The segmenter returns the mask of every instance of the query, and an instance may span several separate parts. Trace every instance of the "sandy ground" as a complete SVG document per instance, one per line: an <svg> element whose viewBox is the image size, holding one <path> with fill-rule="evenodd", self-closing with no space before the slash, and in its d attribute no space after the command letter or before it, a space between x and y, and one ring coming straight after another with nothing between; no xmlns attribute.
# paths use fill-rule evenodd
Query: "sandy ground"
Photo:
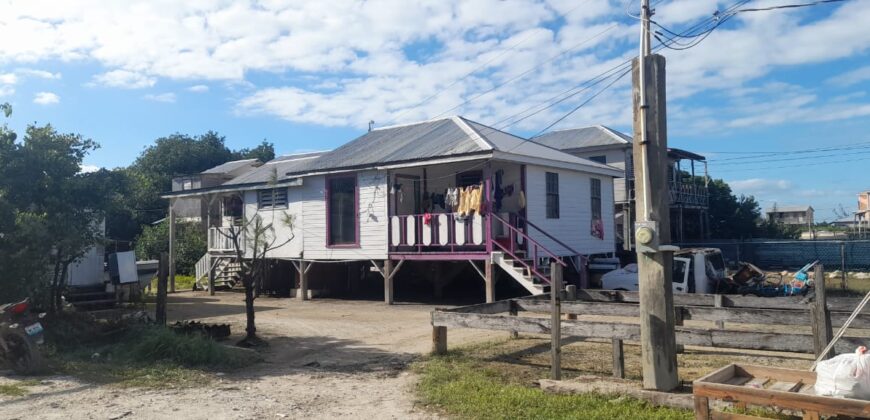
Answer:
<svg viewBox="0 0 870 420"><path fill-rule="evenodd" d="M218 382L199 388L177 390L123 389L105 385L95 386L67 377L48 377L36 386L28 387L30 394L20 398L0 397L0 419L168 419L355 418L401 419L434 418L433 414L414 404L413 389L416 379L406 368L411 361L430 350L431 342L429 312L436 306L419 304L400 304L389 306L374 301L318 300L303 302L292 299L258 299L257 322L260 335L271 343L265 354L265 362L243 372L223 374ZM234 333L242 333L244 322L242 295L233 293L221 293L213 297L198 292L185 292L170 296L169 316L173 319L199 319L208 322L230 323ZM451 345L501 337L505 334L456 329L450 332L449 341Z"/></svg>

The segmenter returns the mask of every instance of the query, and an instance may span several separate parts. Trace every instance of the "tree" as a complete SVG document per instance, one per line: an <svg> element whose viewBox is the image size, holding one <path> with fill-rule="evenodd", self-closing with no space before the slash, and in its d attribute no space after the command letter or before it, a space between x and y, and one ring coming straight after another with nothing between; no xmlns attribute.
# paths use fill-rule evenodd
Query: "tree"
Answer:
<svg viewBox="0 0 870 420"><path fill-rule="evenodd" d="M22 142L16 142L17 135L5 126L0 129L0 213L4 214L0 226L0 272L4 283L0 295L5 299L37 294L42 296L50 310L59 309L68 266L101 240L101 228L107 204L99 182L93 174L81 174L81 163L85 156L97 147L96 143L77 134L59 134L51 125L39 126L32 125L27 128Z"/></svg>
<svg viewBox="0 0 870 420"><path fill-rule="evenodd" d="M716 238L722 238L745 239L753 237L757 231L757 225L761 218L760 206L753 196L735 196L727 183L720 179L708 181L709 210L710 230L712 236Z"/></svg>
<svg viewBox="0 0 870 420"><path fill-rule="evenodd" d="M256 147L251 149L245 148L233 152L233 159L236 160L253 158L265 163L275 158L274 144L267 141L263 140L261 144Z"/></svg>
<svg viewBox="0 0 870 420"><path fill-rule="evenodd" d="M195 271L195 265L199 258L207 252L207 245L203 234L201 223L193 222L181 222L176 224L176 263L177 271L182 274L192 275ZM137 258L146 259L158 259L161 253L169 251L168 242L169 234L168 221L165 220L155 225L145 226L140 235L136 237L135 248Z"/></svg>
<svg viewBox="0 0 870 420"><path fill-rule="evenodd" d="M292 241L295 237L294 230L294 216L286 212L282 212L277 216L280 220L275 220L276 216L274 211L271 220L265 220L259 213L250 218L244 218L240 224L219 231L232 242L236 260L241 263L239 275L245 290L246 322L246 337L238 344L248 346L262 345L262 341L256 335L254 300L257 296L257 286L262 284L267 268L267 261L266 257L270 251L277 249ZM276 231L276 223L280 223L285 226L290 228L290 234L285 238L279 238Z"/></svg>

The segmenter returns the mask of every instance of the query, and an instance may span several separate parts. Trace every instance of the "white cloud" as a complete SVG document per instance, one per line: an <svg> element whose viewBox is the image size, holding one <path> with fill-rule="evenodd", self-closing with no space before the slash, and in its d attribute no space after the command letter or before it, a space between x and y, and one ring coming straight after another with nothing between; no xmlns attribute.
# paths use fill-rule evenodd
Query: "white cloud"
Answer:
<svg viewBox="0 0 870 420"><path fill-rule="evenodd" d="M155 78L144 75L140 73L124 70L115 70L97 75L93 78L94 82L98 84L110 87L115 87L127 89L140 89L154 86L156 82Z"/></svg>
<svg viewBox="0 0 870 420"><path fill-rule="evenodd" d="M187 90L191 92L198 93L204 93L209 91L209 87L206 85L199 84L201 85L196 85L188 87Z"/></svg>
<svg viewBox="0 0 870 420"><path fill-rule="evenodd" d="M2 73L4 74L0 74L0 84L11 85L17 84L18 80L17 75L14 73Z"/></svg>
<svg viewBox="0 0 870 420"><path fill-rule="evenodd" d="M63 75L59 72L53 73L49 71L37 69L27 68L20 68L15 70L15 73L20 75L39 78L46 79L61 79Z"/></svg>
<svg viewBox="0 0 870 420"><path fill-rule="evenodd" d="M176 95L170 91L166 93L154 94L147 94L143 97L147 100L158 102L169 103L174 103L176 100Z"/></svg>
<svg viewBox="0 0 870 420"><path fill-rule="evenodd" d="M82 164L80 168L80 173L90 173L99 171L102 167L95 165Z"/></svg>
<svg viewBox="0 0 870 420"><path fill-rule="evenodd" d="M870 65L849 71L828 79L828 83L841 86L849 86L866 81L870 80Z"/></svg>
<svg viewBox="0 0 870 420"><path fill-rule="evenodd" d="M239 113L264 113L289 120L319 124L364 126L369 119L384 122L428 118L502 84L507 84L453 111L492 123L509 117L546 100L636 54L636 22L625 16L624 1L589 1L580 6L572 0L420 0L372 0L364 2L298 2L275 0L256 2L176 2L79 0L75 1L15 0L0 5L0 35L17 42L0 44L0 61L22 65L44 60L91 60L105 67L105 72L94 77L93 84L130 89L152 87L163 78L190 84L193 92L213 80L245 86L248 73L275 75L276 82L250 92L243 88L235 93ZM738 15L696 47L684 52L664 51L668 58L668 97L676 108L684 98L742 88L780 68L859 56L870 49L870 17L861 1L818 7L825 11L812 17L804 10ZM598 123L628 123L630 94L624 82L565 121L563 125ZM675 29L685 29L727 3L715 0L674 0L658 6L656 20ZM802 103L794 96L789 105L802 111L829 105L825 118L848 118L867 115L861 99L852 99L839 108L817 99ZM525 120L514 128L534 129L548 123L586 98L593 90ZM692 123L716 124L715 114ZM762 124L781 124L779 118L767 118ZM750 119L738 121L736 125L760 123ZM442 92L421 106L415 106L437 92ZM535 64L547 63L520 77ZM484 70L458 80L481 66ZM558 55L567 48L572 54Z"/></svg>
<svg viewBox="0 0 870 420"><path fill-rule="evenodd" d="M37 104L44 105L49 105L56 104L60 102L60 98L57 94L50 92L37 92L34 97L33 102Z"/></svg>

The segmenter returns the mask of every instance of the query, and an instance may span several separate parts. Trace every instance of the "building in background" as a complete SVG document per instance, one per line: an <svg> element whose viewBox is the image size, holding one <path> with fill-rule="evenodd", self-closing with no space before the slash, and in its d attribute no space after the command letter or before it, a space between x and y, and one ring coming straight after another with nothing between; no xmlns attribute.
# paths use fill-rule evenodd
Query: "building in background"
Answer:
<svg viewBox="0 0 870 420"><path fill-rule="evenodd" d="M855 214L855 226L859 237L863 237L866 236L870 227L870 190L858 193L858 209Z"/></svg>
<svg viewBox="0 0 870 420"><path fill-rule="evenodd" d="M603 125L585 127L554 131L534 139L535 142L557 149L572 155L612 166L623 172L623 176L614 180L615 221L617 238L625 251L633 248L631 231L634 220L635 181L632 156L632 137ZM668 148L669 161L668 170L671 236L672 240L678 243L707 238L709 234L708 212L707 167L705 157L685 150Z"/></svg>
<svg viewBox="0 0 870 420"><path fill-rule="evenodd" d="M814 211L812 207L808 205L786 206L775 206L765 211L768 220L787 225L804 225L811 229L814 223L813 215Z"/></svg>

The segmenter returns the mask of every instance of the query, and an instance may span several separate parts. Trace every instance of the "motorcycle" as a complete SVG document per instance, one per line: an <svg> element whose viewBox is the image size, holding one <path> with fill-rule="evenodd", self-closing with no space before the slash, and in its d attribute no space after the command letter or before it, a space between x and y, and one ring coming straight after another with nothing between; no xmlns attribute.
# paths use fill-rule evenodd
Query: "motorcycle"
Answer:
<svg viewBox="0 0 870 420"><path fill-rule="evenodd" d="M30 310L30 303L28 298L20 302L0 305L0 363L5 364L19 374L29 374L37 372L42 367L42 359L37 347L44 343L44 329L40 321L46 314L42 313L35 316Z"/></svg>

